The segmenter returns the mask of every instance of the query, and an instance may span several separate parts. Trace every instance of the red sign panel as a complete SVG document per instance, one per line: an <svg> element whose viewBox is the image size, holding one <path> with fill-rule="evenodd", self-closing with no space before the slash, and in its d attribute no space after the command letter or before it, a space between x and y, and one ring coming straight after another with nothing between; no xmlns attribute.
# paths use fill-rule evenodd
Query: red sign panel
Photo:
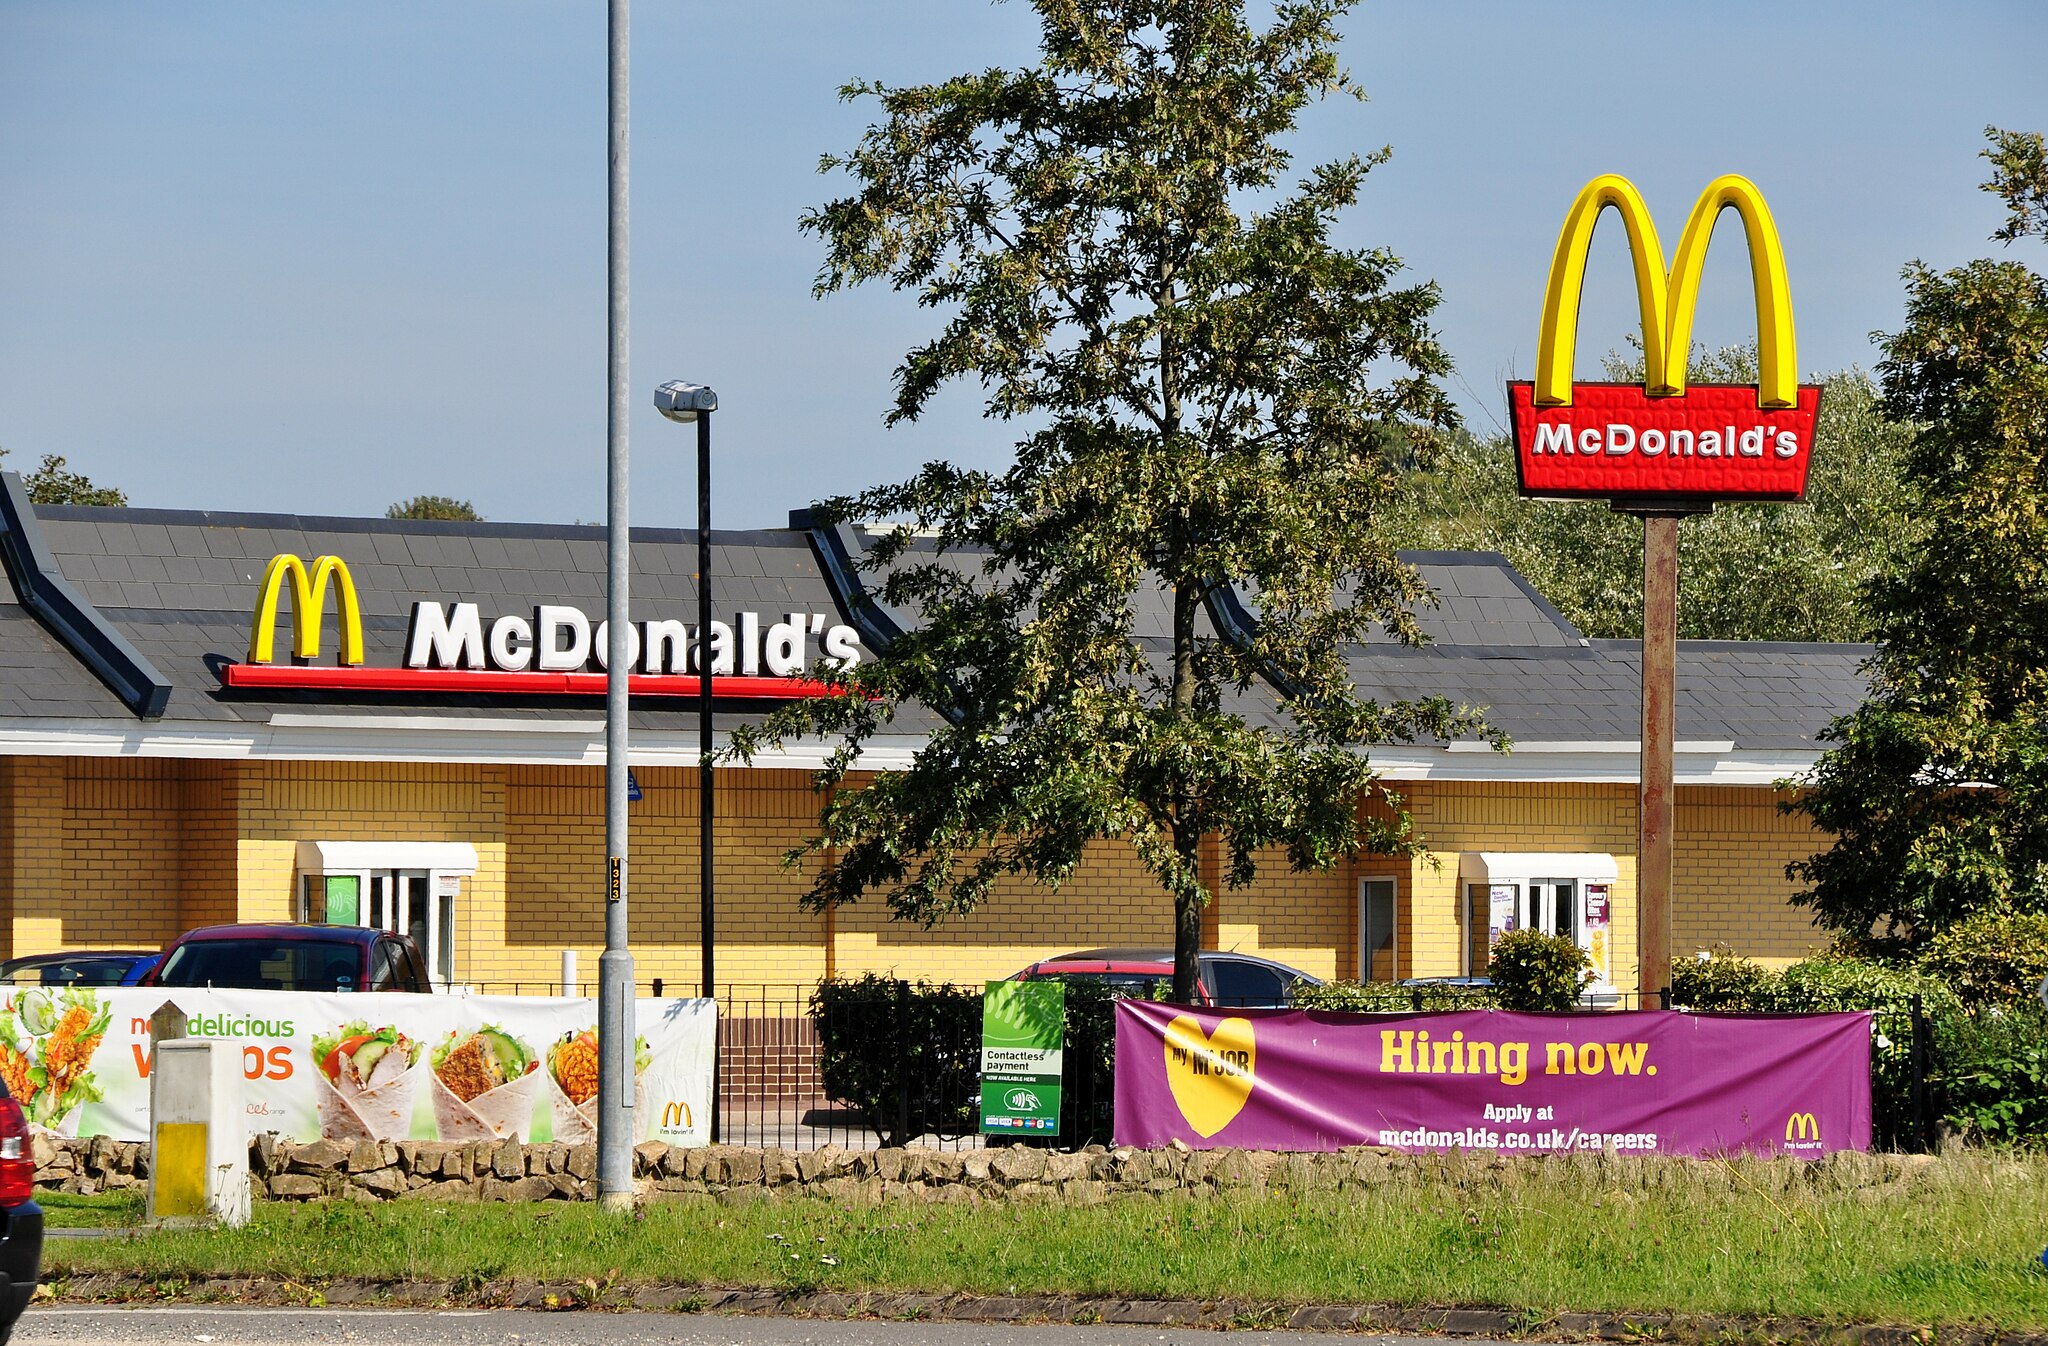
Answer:
<svg viewBox="0 0 2048 1346"><path fill-rule="evenodd" d="M1531 382L1507 385L1522 495L1543 497L1685 502L1724 500L1797 501L1804 496L1821 391L1818 386L1800 385L1795 407L1760 410L1756 385L1690 385L1682 395L1653 397L1639 384L1573 384L1571 405L1536 406Z"/></svg>
<svg viewBox="0 0 2048 1346"><path fill-rule="evenodd" d="M239 689L279 689L391 693L604 696L607 673L587 671L558 672L277 665L235 662L220 669L224 686ZM799 699L841 694L841 690L808 678L717 674L711 679L713 699ZM700 689L697 675L632 675L627 680L632 696L696 698Z"/></svg>

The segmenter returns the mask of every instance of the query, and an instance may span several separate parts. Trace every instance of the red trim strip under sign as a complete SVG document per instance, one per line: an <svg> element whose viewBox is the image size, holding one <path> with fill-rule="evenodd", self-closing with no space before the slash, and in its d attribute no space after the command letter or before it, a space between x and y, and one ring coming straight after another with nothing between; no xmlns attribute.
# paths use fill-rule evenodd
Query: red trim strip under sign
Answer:
<svg viewBox="0 0 2048 1346"><path fill-rule="evenodd" d="M602 672L518 672L471 670L311 666L232 663L221 669L224 686L240 689L278 689L447 694L604 696L608 676ZM839 694L838 690L810 679L766 676L713 675L711 686L713 699L797 699ZM630 695L695 699L700 691L697 675L633 675L628 678Z"/></svg>

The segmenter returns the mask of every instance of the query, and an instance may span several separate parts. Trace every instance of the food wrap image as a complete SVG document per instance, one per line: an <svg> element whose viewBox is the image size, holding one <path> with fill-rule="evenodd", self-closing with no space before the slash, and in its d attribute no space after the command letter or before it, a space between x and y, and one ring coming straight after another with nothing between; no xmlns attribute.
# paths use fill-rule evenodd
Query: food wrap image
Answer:
<svg viewBox="0 0 2048 1346"><path fill-rule="evenodd" d="M550 1047L547 1057L548 1090L553 1110L555 1140L575 1144L595 1142L597 1133L599 1038L595 1027L565 1034ZM635 1037L634 1046L635 1105L645 1116L646 1099L645 1072L652 1058L645 1037Z"/></svg>
<svg viewBox="0 0 2048 1346"><path fill-rule="evenodd" d="M410 1138L422 1045L390 1024L373 1030L365 1020L354 1020L329 1035L315 1035L312 1049L318 1068L315 1088L321 1136L339 1140L398 1140Z"/></svg>
<svg viewBox="0 0 2048 1346"><path fill-rule="evenodd" d="M102 1091L89 1067L110 1022L110 1010L94 990L73 986L55 994L42 989L24 991L0 1013L0 1075L34 1127L57 1135L76 1135L82 1105L103 1099Z"/></svg>
<svg viewBox="0 0 2048 1346"><path fill-rule="evenodd" d="M430 1052L430 1094L440 1139L458 1141L515 1138L523 1142L530 1138L534 1110L545 1081L532 1047L497 1025L487 1025L474 1031L453 1031Z"/></svg>

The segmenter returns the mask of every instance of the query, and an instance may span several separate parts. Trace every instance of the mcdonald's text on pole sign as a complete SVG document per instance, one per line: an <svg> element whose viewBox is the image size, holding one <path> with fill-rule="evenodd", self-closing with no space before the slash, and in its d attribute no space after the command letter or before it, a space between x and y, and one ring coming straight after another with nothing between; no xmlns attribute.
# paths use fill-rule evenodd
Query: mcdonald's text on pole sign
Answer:
<svg viewBox="0 0 2048 1346"><path fill-rule="evenodd" d="M1753 184L1733 174L1716 179L1700 194L1687 220L1676 255L1668 271L1653 220L1633 184L1611 173L1588 182L1569 211L1556 247L1543 303L1534 380L1507 386L1521 494L1541 498L1596 498L1641 507L1708 507L1717 500L1794 501L1803 499L1822 390L1797 382L1796 340L1782 246L1768 207ZM1758 322L1758 384L1688 384L1693 316L1708 243L1722 211L1735 211L1748 246ZM1578 308L1595 224L1607 209L1615 210L1627 236L1638 292L1645 371L1642 385L1574 382Z"/></svg>

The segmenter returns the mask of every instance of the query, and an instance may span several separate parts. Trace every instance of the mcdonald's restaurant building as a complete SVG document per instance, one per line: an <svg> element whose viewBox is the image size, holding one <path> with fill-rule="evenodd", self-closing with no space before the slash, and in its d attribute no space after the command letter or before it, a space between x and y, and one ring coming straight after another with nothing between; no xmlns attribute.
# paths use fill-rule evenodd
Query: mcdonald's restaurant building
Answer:
<svg viewBox="0 0 2048 1346"><path fill-rule="evenodd" d="M535 992L556 981L565 949L593 973L603 937L602 533L598 528L32 506L9 475L0 509L0 953L157 946L191 926L223 921L327 919L404 928L420 941L439 982ZM1497 554L1422 553L1411 556L1442 600L1423 615L1428 647L1369 642L1351 652L1358 687L1382 701L1432 693L1483 708L1517 745L1506 756L1469 741L1381 747L1371 757L1404 795L1426 849L1417 857L1365 857L1329 873L1292 874L1276 855L1249 889L1220 891L1204 931L1215 947L1256 952L1325 977L1397 978L1483 972L1490 930L1535 924L1577 937L1618 992L1634 989L1638 667L1634 643L1585 640ZM715 809L719 971L735 985L791 986L873 970L961 983L1006 975L1037 957L1090 945L1169 943L1171 907L1126 848L1105 843L1057 896L1018 882L972 916L929 931L890 920L879 900L817 915L798 909L806 879L779 862L815 826L817 745L718 772ZM1777 782L1814 762L1817 732L1862 697L1861 646L1694 642L1679 647L1676 946L1791 960L1818 942L1783 872L1826 840L1778 810ZM633 548L637 694L632 712L631 919L639 976L694 990L699 963L696 675L682 676L696 635L695 536L647 529ZM855 566L865 534L793 516L790 528L714 535L712 639L718 732L758 717L817 658L870 658L902 627ZM921 731L912 718L863 759L878 768L908 760ZM1207 617L1225 637L1256 616L1228 596ZM1279 719L1271 694L1249 712Z"/></svg>

